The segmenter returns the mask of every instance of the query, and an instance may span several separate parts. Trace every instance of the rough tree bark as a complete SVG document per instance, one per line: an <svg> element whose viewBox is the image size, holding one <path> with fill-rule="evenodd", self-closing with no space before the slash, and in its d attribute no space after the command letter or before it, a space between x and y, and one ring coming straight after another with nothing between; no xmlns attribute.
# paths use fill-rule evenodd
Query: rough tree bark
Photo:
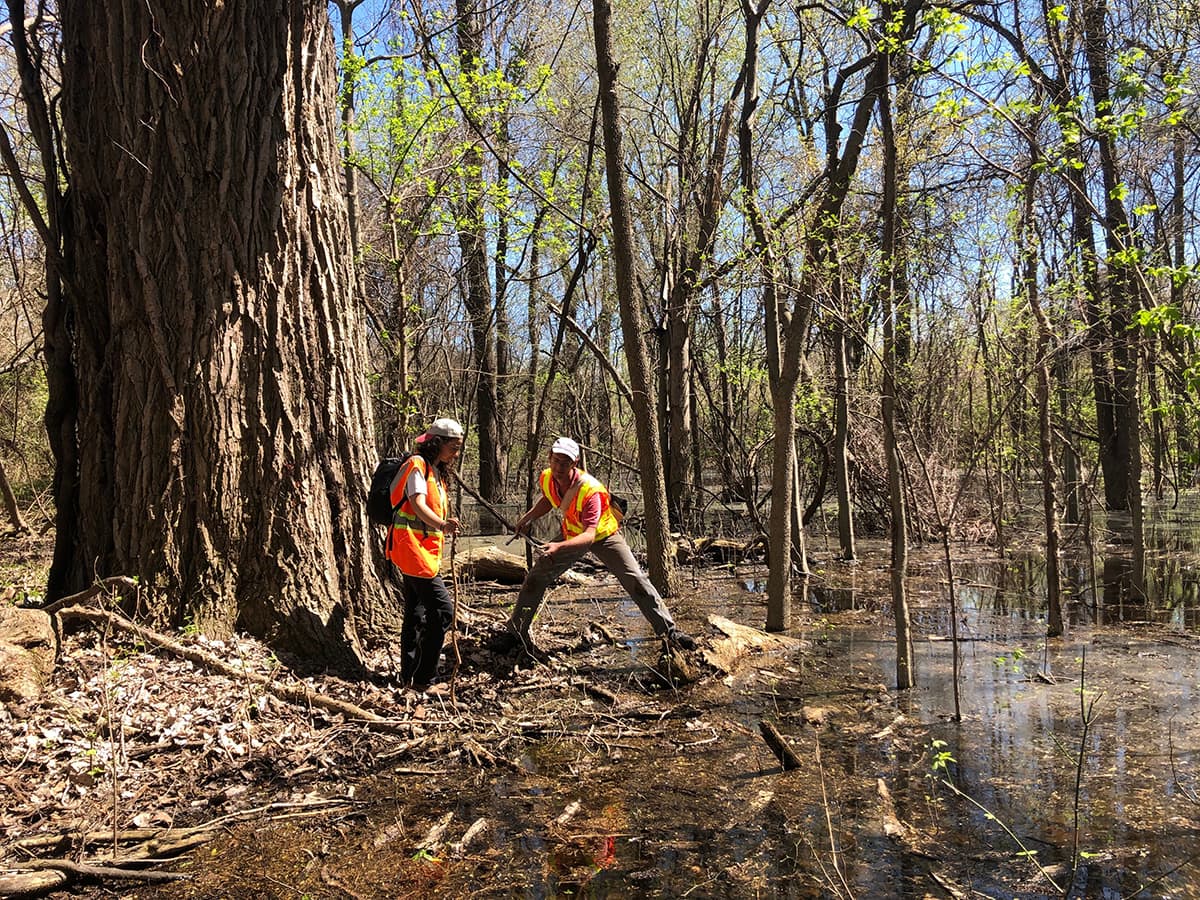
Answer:
<svg viewBox="0 0 1200 900"><path fill-rule="evenodd" d="M368 553L370 534L363 509L372 419L364 379L364 336L352 299L354 277L336 129L334 50L326 7L311 0L232 0L223 4L176 5L167 16L141 0L63 0L63 130L71 185L67 247L74 261L74 285L67 300L74 325L74 373L78 386L73 450L79 457L74 504L59 505L59 527L75 527L73 544L56 552L49 593L55 597L78 591L98 575L137 574L153 595L152 620L174 626L188 621L215 637L242 628L319 664L344 665L357 662L354 618L383 596Z"/></svg>

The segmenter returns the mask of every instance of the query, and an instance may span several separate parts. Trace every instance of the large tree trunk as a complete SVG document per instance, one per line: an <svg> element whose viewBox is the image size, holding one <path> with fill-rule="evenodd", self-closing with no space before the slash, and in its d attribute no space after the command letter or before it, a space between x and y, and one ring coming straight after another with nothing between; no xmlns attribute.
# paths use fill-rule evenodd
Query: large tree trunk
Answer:
<svg viewBox="0 0 1200 900"><path fill-rule="evenodd" d="M59 505L59 527L76 528L68 557L57 559L49 594L54 598L83 588L99 575L136 574L152 596L152 619L176 625L186 621L217 637L241 627L319 664L344 664L356 661L355 617L382 594L368 551L371 539L363 509L371 415L364 384L364 332L350 301L354 279L338 149L333 46L325 7L301 0L245 0L181 7L159 16L142 0L64 0L60 7L64 43L63 124L69 170L76 289L68 298L74 321L79 476L77 504Z"/></svg>
<svg viewBox="0 0 1200 900"><path fill-rule="evenodd" d="M616 83L617 67L614 60L611 37L612 6L609 0L593 0L595 41L605 153L605 162L613 229L613 254L624 346L626 355L638 443L638 459L643 494L649 577L660 593L669 594L673 588L673 567L671 561L665 480L662 469L656 404L651 381L640 307L634 288L636 282L632 230L624 178L624 155Z"/></svg>

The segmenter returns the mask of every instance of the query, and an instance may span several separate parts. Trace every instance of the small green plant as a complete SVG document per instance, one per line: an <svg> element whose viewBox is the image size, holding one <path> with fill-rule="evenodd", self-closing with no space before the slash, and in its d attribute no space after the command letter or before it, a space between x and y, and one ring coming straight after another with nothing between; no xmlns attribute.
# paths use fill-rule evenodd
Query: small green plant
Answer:
<svg viewBox="0 0 1200 900"><path fill-rule="evenodd" d="M949 777L949 764L958 762L948 749L948 743L939 739L934 739L929 746L933 755L931 765L932 777L939 774L945 777Z"/></svg>
<svg viewBox="0 0 1200 900"><path fill-rule="evenodd" d="M994 813L954 784L950 777L950 765L958 763L949 750L947 742L935 738L929 745L931 755L930 772L925 776L930 782L936 805L936 793L940 788L944 788L980 811L988 821L994 822L1018 846L1015 856L1027 859L1036 867L1041 876L1051 884L1057 892L1062 890L1049 872L1037 859L1037 852L1028 848L1006 823L997 817Z"/></svg>
<svg viewBox="0 0 1200 900"><path fill-rule="evenodd" d="M1000 655L994 658L994 664L999 668L1007 668L1016 673L1021 673L1023 670L1022 661L1027 654L1019 647L1013 649L1006 654Z"/></svg>

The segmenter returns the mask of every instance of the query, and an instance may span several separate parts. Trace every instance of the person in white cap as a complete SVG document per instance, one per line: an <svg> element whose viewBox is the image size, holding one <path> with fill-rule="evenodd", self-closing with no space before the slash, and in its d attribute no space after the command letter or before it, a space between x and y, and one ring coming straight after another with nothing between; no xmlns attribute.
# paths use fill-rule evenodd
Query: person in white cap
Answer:
<svg viewBox="0 0 1200 900"><path fill-rule="evenodd" d="M695 639L678 629L658 592L638 564L619 530L619 518L614 514L608 489L597 479L579 467L580 446L570 437L559 437L554 442L549 453L549 467L542 472L539 480L542 496L514 525L518 534L527 533L532 523L556 507L562 513L562 538L540 547L540 555L524 579L514 611L493 645L496 650L507 650L522 644L527 648L534 648L528 632L544 598L545 591L563 572L589 552L599 558L631 596L658 636L688 650L696 648Z"/></svg>
<svg viewBox="0 0 1200 900"><path fill-rule="evenodd" d="M393 520L387 543L387 555L402 574L404 606L401 634L401 682L420 691L429 690L433 684L446 633L454 620L452 599L439 572L444 535L458 532L459 520L449 515L449 497L445 486L452 466L462 451L464 430L456 420L438 417L417 440L416 450L401 469L392 487Z"/></svg>

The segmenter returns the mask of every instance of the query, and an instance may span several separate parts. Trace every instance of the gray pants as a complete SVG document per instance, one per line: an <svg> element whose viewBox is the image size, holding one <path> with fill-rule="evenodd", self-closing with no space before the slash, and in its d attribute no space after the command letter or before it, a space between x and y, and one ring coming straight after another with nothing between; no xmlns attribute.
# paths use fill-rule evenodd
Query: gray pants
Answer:
<svg viewBox="0 0 1200 900"><path fill-rule="evenodd" d="M543 602L545 591L564 572L591 551L604 564L629 594L658 637L666 637L676 630L675 624L660 595L638 564L625 540L619 532L575 550L556 552L552 558L543 556L537 559L523 581L508 627L524 638L528 638L529 629Z"/></svg>

